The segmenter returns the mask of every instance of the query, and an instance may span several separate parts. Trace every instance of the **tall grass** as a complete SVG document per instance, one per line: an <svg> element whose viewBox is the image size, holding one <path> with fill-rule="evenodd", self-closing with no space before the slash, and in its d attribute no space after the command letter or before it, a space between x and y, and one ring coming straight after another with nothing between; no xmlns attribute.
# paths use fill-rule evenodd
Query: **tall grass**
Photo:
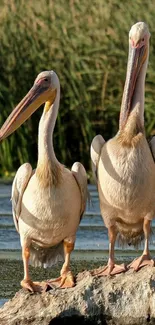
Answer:
<svg viewBox="0 0 155 325"><path fill-rule="evenodd" d="M107 139L117 133L120 106L126 70L128 46L128 31L133 23L143 20L148 23L152 35L151 44L150 62L148 71L146 89L146 111L145 115L147 135L153 133L155 126L155 112L154 108L155 96L155 55L155 27L154 23L155 11L154 1L139 0L133 1L103 0L88 1L82 0L61 0L57 1L47 0L26 0L0 0L0 126L2 124L15 105L20 101L32 85L37 74L43 70L54 69L60 78L61 88L61 102L54 137L56 155L60 161L69 166L76 160L82 161L89 171L90 165L89 150L92 138L95 134L100 133ZM0 145L0 170L2 174L16 170L21 163L29 161L35 166L37 158L37 140L38 124L41 113L41 109L17 131Z"/></svg>

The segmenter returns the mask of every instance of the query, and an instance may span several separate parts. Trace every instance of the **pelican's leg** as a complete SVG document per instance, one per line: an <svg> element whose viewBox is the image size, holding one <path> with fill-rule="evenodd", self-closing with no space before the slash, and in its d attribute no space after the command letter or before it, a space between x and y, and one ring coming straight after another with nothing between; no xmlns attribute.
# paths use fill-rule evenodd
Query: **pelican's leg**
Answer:
<svg viewBox="0 0 155 325"><path fill-rule="evenodd" d="M64 243L64 249L65 261L63 265L60 273L60 277L56 279L48 281L47 284L53 284L59 287L64 288L69 288L74 286L75 285L74 278L71 271L70 270L70 257L72 250L73 252L74 247L74 243L69 242L65 240Z"/></svg>
<svg viewBox="0 0 155 325"><path fill-rule="evenodd" d="M40 283L38 282L34 282L30 279L29 272L29 264L30 252L29 247L25 246L23 246L22 249L22 255L24 270L24 278L21 282L21 286L26 289L27 289L32 292L39 292L43 291L46 284L45 282Z"/></svg>
<svg viewBox="0 0 155 325"><path fill-rule="evenodd" d="M128 265L129 268L133 268L136 272L137 271L142 267L146 265L149 265L154 266L154 262L153 259L151 259L149 251L149 239L150 231L151 221L146 218L144 219L143 228L145 240L144 250L142 255L138 258L134 260L131 264Z"/></svg>
<svg viewBox="0 0 155 325"><path fill-rule="evenodd" d="M27 289L31 291L32 292L34 292L33 283L30 278L29 273L29 265L30 251L28 247L24 246L22 248L22 255L24 270L24 278L21 282L21 285L22 287Z"/></svg>
<svg viewBox="0 0 155 325"><path fill-rule="evenodd" d="M108 228L109 244L109 258L107 266L106 265L103 269L99 269L98 271L93 272L93 275L104 276L108 275L112 275L120 273L126 271L125 265L124 264L120 265L115 264L114 259L114 248L117 234L116 231L114 224L113 226L112 226Z"/></svg>

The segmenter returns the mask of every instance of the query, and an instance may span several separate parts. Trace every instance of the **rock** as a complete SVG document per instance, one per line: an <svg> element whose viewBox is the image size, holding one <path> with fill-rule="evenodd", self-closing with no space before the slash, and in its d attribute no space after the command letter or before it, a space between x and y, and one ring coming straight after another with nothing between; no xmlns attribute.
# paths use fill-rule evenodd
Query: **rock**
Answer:
<svg viewBox="0 0 155 325"><path fill-rule="evenodd" d="M81 324L124 325L132 325L155 324L155 267L143 267L138 273L130 270L125 273L118 275L106 277L92 277L91 273L87 271L80 273L77 277L77 283L76 287L69 289L53 289L45 293L40 294L38 293L32 294L22 289L9 301L0 309L0 325L42 325Z"/></svg>

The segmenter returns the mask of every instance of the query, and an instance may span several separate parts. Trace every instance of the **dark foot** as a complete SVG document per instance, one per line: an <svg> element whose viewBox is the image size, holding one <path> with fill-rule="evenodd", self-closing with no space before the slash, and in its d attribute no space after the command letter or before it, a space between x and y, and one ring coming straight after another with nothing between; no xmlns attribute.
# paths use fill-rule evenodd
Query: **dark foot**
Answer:
<svg viewBox="0 0 155 325"><path fill-rule="evenodd" d="M67 271L69 272L64 272L59 278L51 280L46 281L47 286L50 286L52 289L54 285L56 287L59 288L71 288L75 286L74 278L71 272L72 271Z"/></svg>
<svg viewBox="0 0 155 325"><path fill-rule="evenodd" d="M133 268L136 272L137 271L141 268L147 265L154 266L154 264L155 264L153 259L151 259L149 255L144 255L140 256L139 258L137 258L132 262L128 265L128 269L129 269Z"/></svg>
<svg viewBox="0 0 155 325"><path fill-rule="evenodd" d="M115 265L108 265L101 269L93 271L92 274L93 275L102 276L113 275L121 273L126 271L127 270L125 264L120 264L122 265L113 264Z"/></svg>

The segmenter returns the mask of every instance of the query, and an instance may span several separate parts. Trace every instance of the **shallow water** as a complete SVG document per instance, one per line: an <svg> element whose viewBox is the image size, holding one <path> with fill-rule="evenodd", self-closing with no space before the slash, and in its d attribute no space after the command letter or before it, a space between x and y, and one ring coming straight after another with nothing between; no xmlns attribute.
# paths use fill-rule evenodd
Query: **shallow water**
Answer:
<svg viewBox="0 0 155 325"><path fill-rule="evenodd" d="M104 225L101 217L99 205L98 194L95 186L91 185L90 184L89 189L92 201L89 207L87 204L86 211L78 230L74 253L72 255L73 265L77 261L83 261L82 269L90 267L94 265L94 262L98 264L101 260L105 262L108 257L108 241L107 230ZM0 306L5 302L4 298L12 296L18 288L19 284L16 288L16 283L12 289L9 283L16 279L17 273L14 271L20 269L18 283L21 279L23 270L21 260L21 252L19 236L15 229L12 216L10 199L11 195L11 185L4 185L0 184L0 269L4 271L0 273L3 282L3 273L6 272L7 276L5 279L5 291L1 289L4 287L1 284L0 299ZM116 258L121 261L130 261L141 253L143 246L139 248L139 252L131 246L123 249L116 244ZM152 256L154 256L155 248L155 237L153 233L151 241L150 248ZM81 265L79 264L77 269L81 271ZM8 279L10 273L12 273L10 282ZM155 221L153 221L153 231L155 228ZM34 267L32 272L36 274Z"/></svg>
<svg viewBox="0 0 155 325"><path fill-rule="evenodd" d="M5 301L6 303L8 299L0 299L0 307L4 305Z"/></svg>

